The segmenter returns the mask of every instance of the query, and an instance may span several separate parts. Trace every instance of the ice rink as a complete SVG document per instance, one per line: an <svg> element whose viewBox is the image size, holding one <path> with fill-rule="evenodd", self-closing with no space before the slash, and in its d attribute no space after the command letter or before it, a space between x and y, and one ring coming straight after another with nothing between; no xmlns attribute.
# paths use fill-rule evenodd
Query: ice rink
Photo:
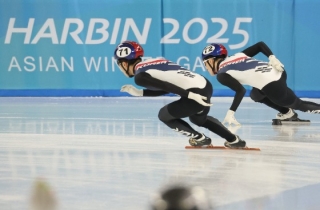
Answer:
<svg viewBox="0 0 320 210"><path fill-rule="evenodd" d="M214 209L223 210L320 210L320 115L297 112L302 119L310 119L312 123L272 126L271 123L277 112L263 105L252 102L250 98L245 98L236 113L237 120L243 125L239 128L233 127L233 131L246 141L248 146L259 147L262 151L208 150L189 150L183 149L188 143L188 138L171 130L159 121L157 117L159 108L176 99L175 97L141 98L124 97L114 98L21 98L1 97L0 105L0 210L27 210L31 188L35 178L44 177L55 191L59 202L59 210L137 210L148 209L151 195L168 182L182 182L203 187L207 191ZM231 103L231 98L213 98L210 114L222 121ZM223 145L224 140L205 129L197 128L211 137L214 145ZM319 103L320 99L307 99Z"/></svg>

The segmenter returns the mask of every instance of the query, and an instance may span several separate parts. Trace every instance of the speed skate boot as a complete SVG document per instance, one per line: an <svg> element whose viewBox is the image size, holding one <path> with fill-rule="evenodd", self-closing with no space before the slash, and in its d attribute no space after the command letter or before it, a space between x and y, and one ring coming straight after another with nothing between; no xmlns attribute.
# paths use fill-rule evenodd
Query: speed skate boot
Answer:
<svg viewBox="0 0 320 210"><path fill-rule="evenodd" d="M244 140L240 139L240 137L236 135L236 140L232 141L234 142L229 142L227 141L224 143L225 147L237 149L238 148L245 148L246 146L246 142Z"/></svg>
<svg viewBox="0 0 320 210"><path fill-rule="evenodd" d="M189 144L192 146L204 146L211 145L211 139L203 134L201 136L193 137L192 136L189 140Z"/></svg>
<svg viewBox="0 0 320 210"><path fill-rule="evenodd" d="M298 115L293 109L289 108L289 111L287 113L283 114L284 113L279 113L276 115L276 119L287 121L293 121L297 119L298 117Z"/></svg>

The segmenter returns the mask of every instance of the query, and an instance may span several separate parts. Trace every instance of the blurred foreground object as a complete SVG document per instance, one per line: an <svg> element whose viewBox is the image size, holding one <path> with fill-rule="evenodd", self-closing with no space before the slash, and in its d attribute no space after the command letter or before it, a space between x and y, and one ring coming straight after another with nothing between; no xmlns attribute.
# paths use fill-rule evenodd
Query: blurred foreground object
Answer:
<svg viewBox="0 0 320 210"><path fill-rule="evenodd" d="M212 209L206 192L202 188L197 186L191 187L186 186L182 185L173 185L168 187L161 191L152 198L151 209L154 210L207 210Z"/></svg>
<svg viewBox="0 0 320 210"><path fill-rule="evenodd" d="M41 179L37 179L34 183L34 185L32 191L30 205L30 210L57 210L57 201L55 195L53 191L49 185L45 180Z"/></svg>

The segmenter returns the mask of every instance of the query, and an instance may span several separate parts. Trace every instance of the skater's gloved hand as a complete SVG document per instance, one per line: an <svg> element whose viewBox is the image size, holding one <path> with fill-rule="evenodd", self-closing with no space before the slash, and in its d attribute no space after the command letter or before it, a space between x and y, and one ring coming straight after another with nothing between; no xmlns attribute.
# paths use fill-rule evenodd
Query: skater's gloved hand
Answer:
<svg viewBox="0 0 320 210"><path fill-rule="evenodd" d="M207 100L207 97L201 95L196 93L190 92L189 91L188 98L194 100L200 104L204 106L212 106L212 104L211 103L207 103L203 100Z"/></svg>
<svg viewBox="0 0 320 210"><path fill-rule="evenodd" d="M228 111L223 122L222 122L223 124L228 123L230 125L235 124L233 125L241 126L241 125L236 119L234 116L234 114L235 112L231 110L228 110Z"/></svg>
<svg viewBox="0 0 320 210"><path fill-rule="evenodd" d="M284 66L274 55L270 55L269 57L269 61L268 65L274 67L277 71L282 72L284 71Z"/></svg>
<svg viewBox="0 0 320 210"><path fill-rule="evenodd" d="M143 96L143 91L142 89L138 89L131 85L125 85L121 87L120 92L126 92L133 96Z"/></svg>

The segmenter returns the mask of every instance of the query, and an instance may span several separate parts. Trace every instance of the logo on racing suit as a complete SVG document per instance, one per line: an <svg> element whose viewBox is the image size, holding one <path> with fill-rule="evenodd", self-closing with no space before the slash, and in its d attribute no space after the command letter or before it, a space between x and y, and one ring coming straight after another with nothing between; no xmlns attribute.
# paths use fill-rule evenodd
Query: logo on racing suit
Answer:
<svg viewBox="0 0 320 210"><path fill-rule="evenodd" d="M188 77L193 78L196 76L189 71L187 70L181 70L176 73L180 74L184 74L183 75Z"/></svg>
<svg viewBox="0 0 320 210"><path fill-rule="evenodd" d="M273 67L267 66L260 66L256 68L255 72L262 72L260 73L270 72L272 68Z"/></svg>

